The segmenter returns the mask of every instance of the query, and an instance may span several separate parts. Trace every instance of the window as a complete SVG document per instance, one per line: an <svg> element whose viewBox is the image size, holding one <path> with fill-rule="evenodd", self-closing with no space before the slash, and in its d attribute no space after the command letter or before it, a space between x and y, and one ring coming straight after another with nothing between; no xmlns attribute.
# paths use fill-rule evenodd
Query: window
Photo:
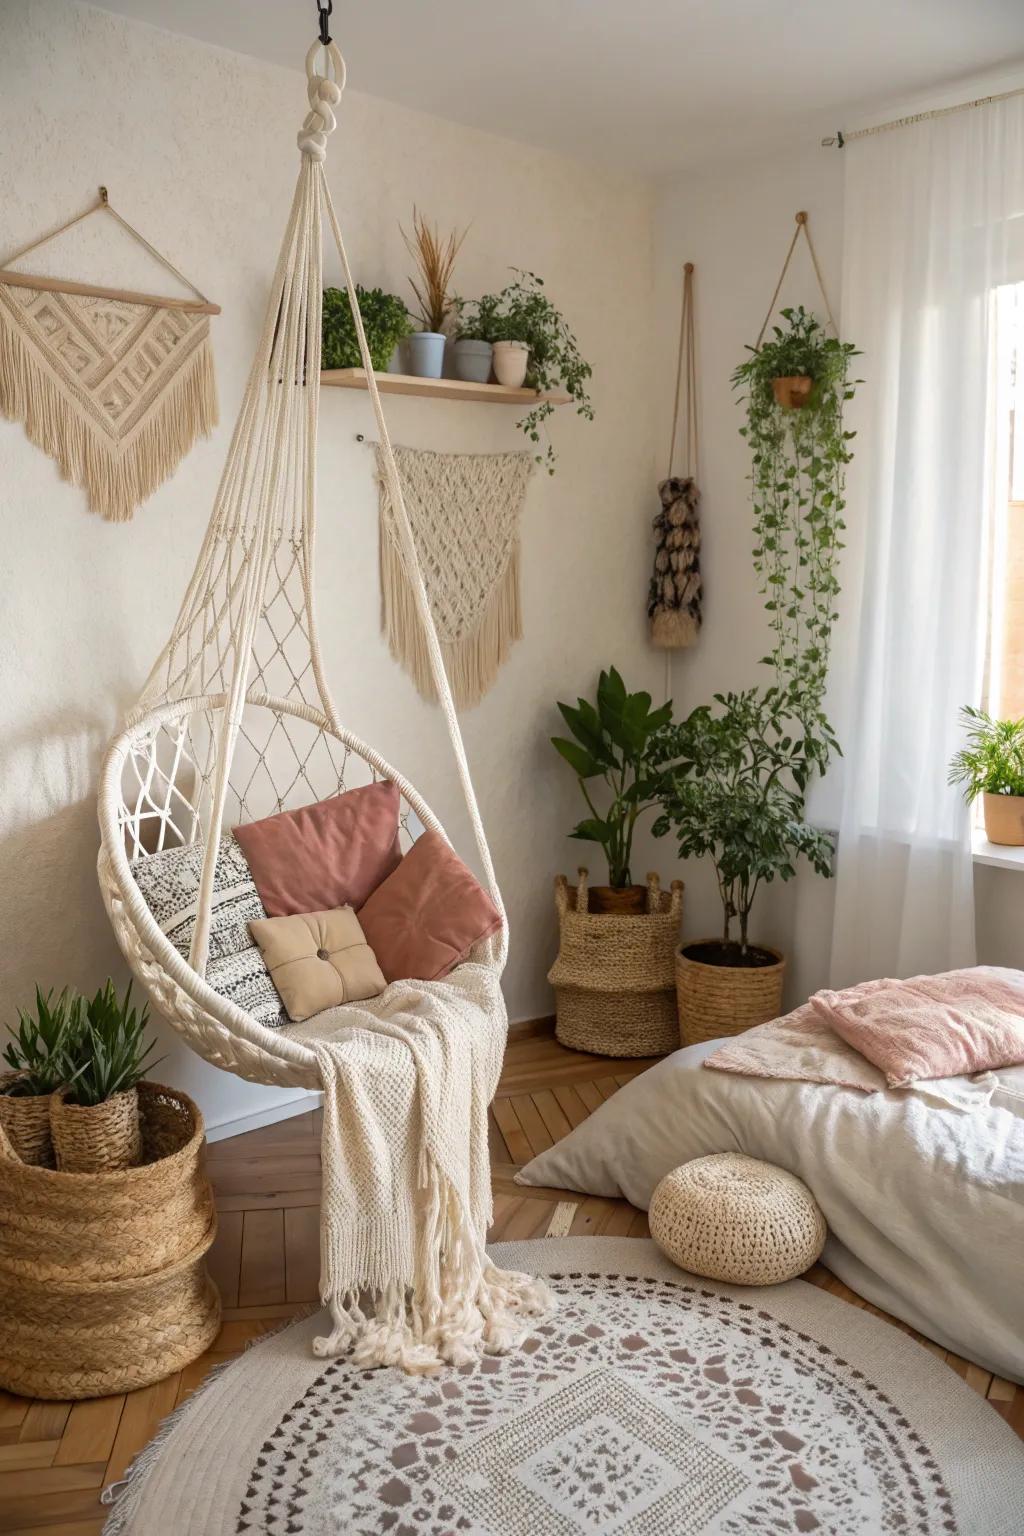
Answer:
<svg viewBox="0 0 1024 1536"><path fill-rule="evenodd" d="M986 706L999 717L1024 717L1024 283L999 289L996 300L996 326L997 410L991 588L992 596Z"/></svg>

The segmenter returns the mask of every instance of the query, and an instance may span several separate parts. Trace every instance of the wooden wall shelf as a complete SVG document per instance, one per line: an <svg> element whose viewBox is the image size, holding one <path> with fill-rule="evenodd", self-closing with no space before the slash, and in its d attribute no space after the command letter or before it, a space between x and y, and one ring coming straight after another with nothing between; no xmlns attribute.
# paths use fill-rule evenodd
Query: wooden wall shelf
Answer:
<svg viewBox="0 0 1024 1536"><path fill-rule="evenodd" d="M545 399L555 405L567 403L571 397L567 394L553 392L544 394L525 388L512 388L496 384L477 384L449 378L433 379L377 371L374 376L381 394L396 394L452 400L523 406L529 407ZM367 386L365 371L361 367L321 371L321 386L365 390Z"/></svg>

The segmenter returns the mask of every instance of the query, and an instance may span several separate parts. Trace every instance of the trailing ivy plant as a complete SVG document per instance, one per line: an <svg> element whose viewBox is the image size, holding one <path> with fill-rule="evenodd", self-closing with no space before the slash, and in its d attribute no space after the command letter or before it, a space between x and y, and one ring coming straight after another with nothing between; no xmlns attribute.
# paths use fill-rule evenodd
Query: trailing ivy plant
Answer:
<svg viewBox="0 0 1024 1536"><path fill-rule="evenodd" d="M385 371L396 346L415 329L402 299L379 288L365 289L357 284L355 290L374 371ZM342 369L363 366L347 289L325 288L323 296L322 366L326 369Z"/></svg>
<svg viewBox="0 0 1024 1536"><path fill-rule="evenodd" d="M806 789L840 749L823 706L839 582L837 572L844 528L845 474L854 434L843 426L843 409L856 388L848 373L856 348L827 335L815 318L801 308L782 311L786 327L775 326L772 337L735 370L734 385L745 390L746 424L740 429L750 448L755 541L753 557L774 641L762 663L772 669L771 685L715 696L714 706L699 706L683 721L662 729L651 753L659 766L661 814L654 825L655 836L675 832L681 858L711 857L715 867L724 918L719 964L760 964L773 957L755 952L747 937L751 908L758 889L776 878L791 879L801 855L823 876L832 874L831 839L805 822ZM808 375L814 384L804 406L786 409L775 399L774 378Z"/></svg>
<svg viewBox="0 0 1024 1536"><path fill-rule="evenodd" d="M519 340L530 348L525 384L542 394L562 388L574 401L578 414L591 421L595 412L585 385L592 375L592 368L581 356L576 338L544 290L544 280L531 272L513 268L514 280L499 292L470 302L458 297L453 303L458 317L455 339L476 339L490 342ZM531 443L540 447L542 429L555 408L549 400L541 400L517 423ZM557 458L549 441L544 451L535 453L536 462L545 464L552 475Z"/></svg>

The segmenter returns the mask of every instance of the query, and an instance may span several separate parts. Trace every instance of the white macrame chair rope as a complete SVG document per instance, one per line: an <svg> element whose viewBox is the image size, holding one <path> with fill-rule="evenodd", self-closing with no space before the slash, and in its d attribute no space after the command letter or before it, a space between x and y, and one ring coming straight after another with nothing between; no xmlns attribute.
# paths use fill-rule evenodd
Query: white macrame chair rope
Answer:
<svg viewBox="0 0 1024 1536"><path fill-rule="evenodd" d="M444 830L414 786L367 744L342 726L327 683L318 636L313 578L322 288L322 211L326 208L346 280L405 560L423 627L433 676L486 881L504 919L504 911L370 359L349 263L322 164L345 79L345 64L334 43L325 50L329 76L315 71L322 47L316 43L306 59L309 111L297 136L302 162L261 333L204 541L174 628L103 765L99 797L101 890L116 934L129 961L166 1015L204 1057L251 1080L287 1085L317 1086L316 1056L310 1045L262 1025L212 989L205 979L216 863L229 795L246 802L230 778L242 735L275 786L267 759L275 730L283 729L295 758L294 782L309 781L306 764L288 731L306 725L343 754L341 776L349 753L396 785L404 802L428 829ZM160 848L170 825L182 840L206 836L195 929L187 963L158 927L135 881L125 835L140 857L145 818L158 820ZM500 972L508 952L505 923L498 934L472 956ZM245 723L251 711L265 711L271 722L263 747L250 739ZM266 676L279 658L289 677L284 693L267 686ZM297 628L306 665L288 660L285 643ZM196 721L207 722L203 763L189 733ZM256 643L265 630L273 640L269 661L257 657ZM285 639L270 620L271 607L284 602ZM133 807L126 799L125 776L130 764L138 783ZM196 778L187 793L176 782L187 760ZM169 769L160 759L162 732L172 741Z"/></svg>

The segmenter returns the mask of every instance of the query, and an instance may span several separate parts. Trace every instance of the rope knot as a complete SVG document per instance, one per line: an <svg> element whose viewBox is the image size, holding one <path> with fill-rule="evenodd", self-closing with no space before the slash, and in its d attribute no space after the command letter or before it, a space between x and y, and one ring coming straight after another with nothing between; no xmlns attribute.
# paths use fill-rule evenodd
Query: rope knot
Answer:
<svg viewBox="0 0 1024 1536"><path fill-rule="evenodd" d="M334 109L340 101L345 82L346 68L341 55L333 41L324 47L329 67L333 67L335 79L318 73L313 66L322 44L318 41L311 46L306 58L307 92L310 109L297 136L297 144L302 154L321 163L325 159L327 136L335 130L337 123Z"/></svg>

